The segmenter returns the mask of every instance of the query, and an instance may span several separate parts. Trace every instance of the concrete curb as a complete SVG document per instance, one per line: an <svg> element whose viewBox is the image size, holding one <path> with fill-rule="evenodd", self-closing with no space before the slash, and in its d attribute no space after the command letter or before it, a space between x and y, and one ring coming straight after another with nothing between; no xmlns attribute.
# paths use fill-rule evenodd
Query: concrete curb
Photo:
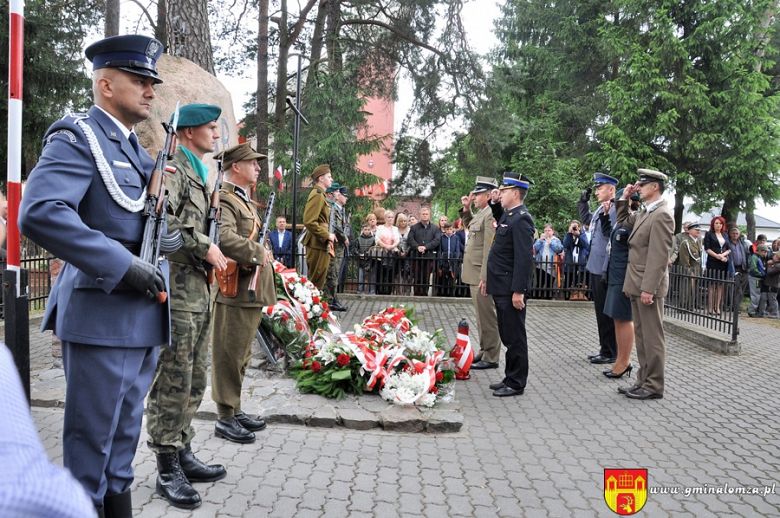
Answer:
<svg viewBox="0 0 780 518"><path fill-rule="evenodd" d="M734 341L719 334L706 329L699 328L675 319L664 319L664 330L682 337L691 342L717 353L729 356L735 356L741 354L741 346L738 341Z"/></svg>

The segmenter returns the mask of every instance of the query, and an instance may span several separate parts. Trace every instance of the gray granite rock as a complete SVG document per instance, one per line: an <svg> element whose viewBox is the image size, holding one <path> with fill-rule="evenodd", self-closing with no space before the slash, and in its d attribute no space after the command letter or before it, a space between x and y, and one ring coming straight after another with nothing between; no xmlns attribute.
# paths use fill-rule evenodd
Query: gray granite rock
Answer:
<svg viewBox="0 0 780 518"><path fill-rule="evenodd" d="M339 417L342 425L346 428L357 430L366 430L380 426L379 419L379 415L359 408L339 408L338 411Z"/></svg>
<svg viewBox="0 0 780 518"><path fill-rule="evenodd" d="M308 419L306 423L309 426L332 428L338 423L339 416L333 406L329 405L323 405L316 409L315 409Z"/></svg>
<svg viewBox="0 0 780 518"><path fill-rule="evenodd" d="M462 427L464 421L462 413L452 410L434 410L425 416L427 418L426 431L432 433L445 433L458 432Z"/></svg>
<svg viewBox="0 0 780 518"><path fill-rule="evenodd" d="M392 405L381 413L380 421L383 428L388 431L411 432L420 432L424 430L426 424L422 414L418 408L411 406Z"/></svg>

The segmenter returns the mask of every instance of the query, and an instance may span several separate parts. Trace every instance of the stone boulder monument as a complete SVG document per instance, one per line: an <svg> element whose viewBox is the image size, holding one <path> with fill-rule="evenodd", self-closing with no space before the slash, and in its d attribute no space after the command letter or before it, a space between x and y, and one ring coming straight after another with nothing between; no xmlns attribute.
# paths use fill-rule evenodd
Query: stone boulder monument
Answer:
<svg viewBox="0 0 780 518"><path fill-rule="evenodd" d="M218 122L221 139L218 143L218 150L238 144L238 130L230 93L218 79L187 59L163 54L157 63L158 71L164 82L155 87L156 95L149 119L135 126L141 144L154 159L163 146L165 135L161 122L168 121L175 108L177 101L182 105L193 103L206 103L222 107L222 113ZM210 168L210 180L213 184L216 166L211 154L206 154L203 161Z"/></svg>

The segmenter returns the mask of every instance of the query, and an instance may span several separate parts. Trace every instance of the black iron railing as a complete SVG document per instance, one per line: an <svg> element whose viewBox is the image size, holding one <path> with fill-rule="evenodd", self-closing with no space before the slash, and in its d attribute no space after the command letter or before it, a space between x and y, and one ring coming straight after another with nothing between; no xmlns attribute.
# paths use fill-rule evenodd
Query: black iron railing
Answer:
<svg viewBox="0 0 780 518"><path fill-rule="evenodd" d="M740 309L748 277L743 274L732 275L724 271L703 270L699 267L689 268L673 264L669 272L669 289L665 302L665 315L715 332L729 335L735 342L739 332L738 328Z"/></svg>
<svg viewBox="0 0 780 518"><path fill-rule="evenodd" d="M54 257L42 248L26 238L22 238L21 249L21 268L26 269L29 273L29 294L28 303L30 311L36 311L45 309L51 287L50 267ZM2 279L2 273L6 268L6 260L0 261L0 282ZM4 309L4 303L2 291L0 289L0 308Z"/></svg>

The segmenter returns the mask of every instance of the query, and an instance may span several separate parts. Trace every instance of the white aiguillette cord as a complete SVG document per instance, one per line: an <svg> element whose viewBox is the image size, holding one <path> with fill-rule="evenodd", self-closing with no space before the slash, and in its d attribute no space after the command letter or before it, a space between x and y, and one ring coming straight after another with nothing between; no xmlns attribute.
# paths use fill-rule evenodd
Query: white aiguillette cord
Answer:
<svg viewBox="0 0 780 518"><path fill-rule="evenodd" d="M132 213L139 212L144 209L147 193L144 188L140 198L136 200L129 198L122 190L118 184L110 166L105 157L95 134L91 127L82 119L76 119L75 123L81 128L84 133L93 156L99 173L108 192L112 199L121 207L127 211Z"/></svg>

